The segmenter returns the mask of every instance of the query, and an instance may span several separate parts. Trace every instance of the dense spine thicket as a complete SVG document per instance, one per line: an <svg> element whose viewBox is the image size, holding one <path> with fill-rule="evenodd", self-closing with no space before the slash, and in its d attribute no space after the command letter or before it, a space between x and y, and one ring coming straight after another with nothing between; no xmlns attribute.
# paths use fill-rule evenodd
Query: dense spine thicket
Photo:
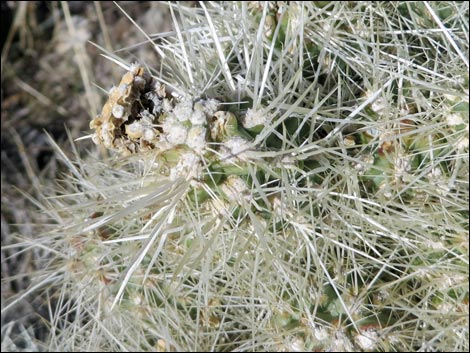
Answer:
<svg viewBox="0 0 470 353"><path fill-rule="evenodd" d="M30 243L50 250L49 263L36 281L58 303L52 314L50 348L63 350L134 351L464 351L468 350L468 4L457 2L242 2L203 3L196 9L170 3L176 29L172 36L152 36L162 67L116 59L126 70L120 84L112 90L103 111L91 124L93 140L114 152L105 159L93 153L73 161L62 155L71 172L42 207L57 225Z"/></svg>

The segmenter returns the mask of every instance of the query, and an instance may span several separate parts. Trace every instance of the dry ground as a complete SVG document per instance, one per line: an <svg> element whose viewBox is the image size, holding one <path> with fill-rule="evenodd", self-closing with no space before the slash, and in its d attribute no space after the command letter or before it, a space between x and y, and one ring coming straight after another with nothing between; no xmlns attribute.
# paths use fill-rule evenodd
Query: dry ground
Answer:
<svg viewBox="0 0 470 353"><path fill-rule="evenodd" d="M45 132L49 134L66 150L71 149L67 139L67 129L74 139L87 134L89 120L100 111L105 96L102 89L108 90L122 75L121 69L99 54L102 52L92 42L131 61L138 59L153 64L157 57L144 42L145 38L113 2L24 2L6 1L1 3L2 28L1 81L1 175L2 307L11 297L27 288L37 266L35 252L28 250L20 253L16 250L8 249L8 245L15 243L15 234L32 235L35 229L34 224L41 222L41 215L37 214L34 205L23 196L22 191L35 197L44 185L38 180L54 180L60 173L60 165L56 162ZM36 340L44 340L46 332L40 316L47 317L47 309L42 298L27 297L18 304L16 309L2 316L2 350L8 347L6 339L17 337L23 325ZM167 7L164 3L123 1L118 3L148 34L171 30L172 26ZM83 140L78 143L82 148L91 147L89 140ZM19 342L17 348L28 349L27 344Z"/></svg>

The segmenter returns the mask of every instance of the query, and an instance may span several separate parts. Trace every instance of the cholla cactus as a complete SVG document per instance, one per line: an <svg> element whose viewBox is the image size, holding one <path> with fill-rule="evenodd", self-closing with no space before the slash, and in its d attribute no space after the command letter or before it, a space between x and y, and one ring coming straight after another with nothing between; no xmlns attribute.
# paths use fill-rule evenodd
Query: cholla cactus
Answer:
<svg viewBox="0 0 470 353"><path fill-rule="evenodd" d="M180 15L174 37L157 44L165 73L161 76L145 65L121 63L127 70L118 86L112 89L102 111L91 123L93 141L116 153L104 161L89 156L75 163L64 157L71 171L64 193L44 206L59 225L33 244L51 249L51 259L35 287L46 286L58 304L52 313L50 348L66 350L199 351L355 351L468 350L468 40L467 3L282 2L202 3L198 10L170 4Z"/></svg>

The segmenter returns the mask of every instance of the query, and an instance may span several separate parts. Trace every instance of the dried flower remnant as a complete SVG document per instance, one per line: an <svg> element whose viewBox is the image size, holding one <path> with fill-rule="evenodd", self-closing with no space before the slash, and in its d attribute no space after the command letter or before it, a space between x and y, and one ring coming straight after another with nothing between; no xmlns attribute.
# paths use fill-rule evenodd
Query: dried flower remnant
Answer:
<svg viewBox="0 0 470 353"><path fill-rule="evenodd" d="M214 128L213 117L227 112L218 111L220 103L215 99L201 100L193 99L189 97L180 97L174 98L167 94L165 86L157 81L140 66L134 64L122 78L118 87L113 87L110 91L109 96L100 114L90 122L90 128L95 130L92 138L95 143L116 151L124 155L128 155L142 151L156 149L163 151L171 149L175 149L179 146L186 145L201 155L210 141L206 131Z"/></svg>
<svg viewBox="0 0 470 353"><path fill-rule="evenodd" d="M241 147L249 144L249 135L243 133L238 126L237 118L233 113L220 110L220 102L214 99L199 99L191 97L173 97L166 93L165 86L159 83L138 65L133 65L123 77L118 87L112 89L100 115L91 121L90 126L94 130L93 141L97 144L102 145L123 155L128 155L147 150L155 150L168 168L162 168L163 173L173 178L180 176L196 179L200 179L200 169L223 158L227 149L231 151L231 156L242 151L231 143L236 139ZM221 153L213 154L217 149Z"/></svg>
<svg viewBox="0 0 470 353"><path fill-rule="evenodd" d="M207 152L210 144L210 149L231 150L233 155L239 153L238 149L233 150L232 142L236 140L240 146L247 146L251 137L239 126L237 118L233 113L220 110L220 102L214 99L197 99L190 97L170 97L165 90L165 86L155 80L138 65L133 65L123 77L118 87L112 89L100 115L91 121L90 127L95 130L93 137L94 142L125 155L137 153L143 150L155 149L161 151L173 150L177 152L180 146L188 147L198 155L208 157Z"/></svg>
<svg viewBox="0 0 470 353"><path fill-rule="evenodd" d="M92 139L97 144L101 144L110 149L114 149L126 155L147 149L151 149L155 147L158 131L156 127L159 112L161 112L162 100L166 97L165 88L155 80L138 65L132 65L130 69L122 78L118 86L110 90L109 97L99 115L91 121L90 128L95 129Z"/></svg>

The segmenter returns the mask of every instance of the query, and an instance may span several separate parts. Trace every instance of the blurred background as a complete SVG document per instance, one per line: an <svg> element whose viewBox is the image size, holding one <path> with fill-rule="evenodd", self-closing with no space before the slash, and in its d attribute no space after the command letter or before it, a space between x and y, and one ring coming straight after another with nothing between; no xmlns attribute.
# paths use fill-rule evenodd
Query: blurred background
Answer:
<svg viewBox="0 0 470 353"><path fill-rule="evenodd" d="M34 236L35 224L50 222L25 195L29 195L34 199L39 199L41 189L61 175L61 164L57 162L46 134L50 135L67 154L72 148L67 136L69 130L72 140L89 134L89 121L98 113L106 99L106 91L119 81L124 72L122 68L105 58L98 46L114 53L128 62L139 61L153 66L158 62L158 56L146 42L146 38L121 10L119 6L149 35L172 30L172 22L167 3L126 1L118 2L83 1L58 2L52 1L1 1L1 241L2 245L1 264L2 281L1 290L2 308L11 300L27 289L36 270L41 264L36 261L40 256L19 241L22 236ZM40 350L40 343L47 335L48 299L31 295L19 301L15 308L1 317L2 335L2 349L29 350ZM95 148L88 138L77 142L79 149ZM30 347L30 339L38 342L37 346Z"/></svg>

